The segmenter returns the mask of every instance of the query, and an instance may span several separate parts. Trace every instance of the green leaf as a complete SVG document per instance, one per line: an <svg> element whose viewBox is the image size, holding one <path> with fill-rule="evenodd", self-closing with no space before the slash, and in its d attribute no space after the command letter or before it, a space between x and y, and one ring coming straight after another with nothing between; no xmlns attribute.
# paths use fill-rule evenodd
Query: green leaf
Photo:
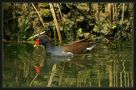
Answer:
<svg viewBox="0 0 136 90"><path fill-rule="evenodd" d="M78 33L82 33L82 28L79 28L78 31Z"/></svg>

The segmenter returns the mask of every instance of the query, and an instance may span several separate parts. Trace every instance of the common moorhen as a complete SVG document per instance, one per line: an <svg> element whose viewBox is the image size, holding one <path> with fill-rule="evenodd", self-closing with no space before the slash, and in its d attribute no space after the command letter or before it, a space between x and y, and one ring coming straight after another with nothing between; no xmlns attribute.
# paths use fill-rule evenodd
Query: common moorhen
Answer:
<svg viewBox="0 0 136 90"><path fill-rule="evenodd" d="M51 43L49 38L46 36L44 36L36 39L34 47L41 45L43 45L46 49L47 53L49 53L55 56L72 56L78 54L84 53L89 50L89 51L93 49L96 45L97 42L93 42L90 40L86 39L78 40L68 44L61 46L56 46L52 44L54 43Z"/></svg>

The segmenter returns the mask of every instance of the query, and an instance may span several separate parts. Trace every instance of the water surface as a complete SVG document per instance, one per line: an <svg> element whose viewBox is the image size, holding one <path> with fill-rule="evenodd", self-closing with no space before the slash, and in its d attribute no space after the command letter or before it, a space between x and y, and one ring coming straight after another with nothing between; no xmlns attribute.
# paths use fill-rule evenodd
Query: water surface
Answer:
<svg viewBox="0 0 136 90"><path fill-rule="evenodd" d="M85 54L78 55L74 57L66 58L68 57L57 57L47 54L46 55L45 49L36 50L31 44L4 44L3 48L2 75L2 86L5 87L48 87L46 86L55 87L133 87L133 59L132 48L113 49L109 48L101 48L96 46L92 51ZM37 66L40 65L41 67L41 74L36 77L35 67L33 66Z"/></svg>

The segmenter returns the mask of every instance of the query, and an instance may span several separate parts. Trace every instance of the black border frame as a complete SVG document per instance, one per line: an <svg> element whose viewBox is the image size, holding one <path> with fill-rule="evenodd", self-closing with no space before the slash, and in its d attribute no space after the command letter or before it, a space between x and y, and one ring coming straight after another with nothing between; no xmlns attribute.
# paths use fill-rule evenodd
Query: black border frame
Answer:
<svg viewBox="0 0 136 90"><path fill-rule="evenodd" d="M130 88L132 87L129 88L122 88L124 89L134 89L136 86L135 87L136 83L136 79L135 81L136 77L136 73L135 75L136 69L135 70L136 66L136 63L135 58L136 60L135 53L136 49L135 46L136 48L136 43L135 39L136 35L136 30L135 32L136 28L136 20L135 22L136 9L135 9L136 7L135 0L113 0L115 1L109 0L4 0L0 2L0 29L1 27L0 34L0 45L1 43L0 48L1 53L0 54L1 68L1 73L2 71L2 62L3 58L2 57L3 45L2 41L3 37L3 33L2 20L3 19L2 16L2 3L5 2L48 2L46 3L53 2L62 2L66 3L69 2L67 3L74 2L108 2L106 3L111 2L117 2L121 3L126 2L126 3L128 2L133 3L134 7L134 11L133 9L134 14L133 29L134 29L133 34L133 53L134 65L133 63L134 67L133 65L134 75L134 82L133 80L134 84L134 87ZM98 88L93 88L89 87L91 88L83 88L84 89L100 89ZM1 74L1 88L2 86L2 72ZM36 89L43 89L41 88L37 88L36 86ZM115 89L121 89L121 88L117 88L115 87ZM114 88L108 88L109 89L114 89ZM104 89L108 89L106 88L101 88ZM51 88L49 88L49 89L53 89ZM72 88L75 89L77 88ZM47 88L48 90L48 86ZM82 89L82 87L80 88ZM28 89L30 89L29 87ZM70 89L72 89L71 87Z"/></svg>

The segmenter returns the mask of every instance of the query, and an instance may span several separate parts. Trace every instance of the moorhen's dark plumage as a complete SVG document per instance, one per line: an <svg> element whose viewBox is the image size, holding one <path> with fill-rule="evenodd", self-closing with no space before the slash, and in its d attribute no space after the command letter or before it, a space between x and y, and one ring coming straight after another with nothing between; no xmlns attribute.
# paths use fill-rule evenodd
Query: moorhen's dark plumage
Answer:
<svg viewBox="0 0 136 90"><path fill-rule="evenodd" d="M52 44L47 36L43 36L45 37L41 37L37 39L36 40L35 45L33 46L43 45L46 49L47 53L49 53L56 56L72 56L78 54L84 53L89 50L91 50L96 46L96 42L93 42L87 39L78 40L68 44L61 46L56 46Z"/></svg>

